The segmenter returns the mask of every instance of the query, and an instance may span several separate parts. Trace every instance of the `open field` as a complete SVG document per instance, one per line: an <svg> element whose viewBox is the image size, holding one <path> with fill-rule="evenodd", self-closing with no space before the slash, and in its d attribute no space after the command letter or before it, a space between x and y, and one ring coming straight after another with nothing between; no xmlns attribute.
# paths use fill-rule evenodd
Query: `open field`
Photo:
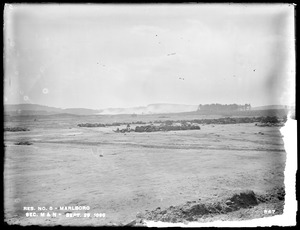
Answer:
<svg viewBox="0 0 300 230"><path fill-rule="evenodd" d="M183 115L149 115L134 117L129 115L107 116L76 116L64 115L9 117L5 117L5 126L14 127L20 126L31 130L24 132L5 132L4 196L5 218L8 223L26 225L34 224L47 225L96 225L125 224L136 218L138 214L158 208L164 209L200 199L205 203L220 201L244 190L250 190L259 195L275 188L284 186L284 172L286 156L279 127L260 127L253 124L200 125L201 130L187 130L147 133L115 133L116 126L95 128L77 127L78 123L103 123L166 120L217 118L222 116L195 115L184 116ZM68 218L63 215L58 217L26 217L24 207L51 207L71 206L90 206L89 213L105 213L105 217L81 218ZM261 203L250 210L251 218L263 217L265 209L277 209L276 214L280 214L283 203ZM221 218L230 220L241 219L240 215L245 216L242 209L228 214L210 217L210 220ZM32 145L15 145L27 141ZM61 210L60 213L64 214L71 211Z"/></svg>

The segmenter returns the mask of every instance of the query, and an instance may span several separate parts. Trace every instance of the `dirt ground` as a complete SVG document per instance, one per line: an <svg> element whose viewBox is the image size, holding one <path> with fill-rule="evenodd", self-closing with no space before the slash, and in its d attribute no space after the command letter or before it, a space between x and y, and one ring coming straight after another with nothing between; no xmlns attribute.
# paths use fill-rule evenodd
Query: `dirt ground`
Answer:
<svg viewBox="0 0 300 230"><path fill-rule="evenodd" d="M234 193L247 189L262 195L272 188L284 186L284 174L286 155L280 132L278 127L258 127L253 124L201 125L201 130L195 130L145 133L113 133L116 127L90 128L76 127L83 121L75 117L71 120L64 118L51 118L34 120L9 121L5 124L11 126L24 126L30 128L28 132L5 132L4 193L5 221L10 224L27 225L68 225L77 226L121 225L126 224L135 219L137 214L151 210L184 204L188 201L201 199L201 202L209 202L229 196ZM78 213L78 211L60 210L61 206L89 206L90 210L80 212L82 217L67 217L67 213ZM273 205L262 204L250 210L253 218L264 217L263 210L277 208ZM241 219L244 215L240 209L229 216L224 214L207 220L222 219ZM53 214L54 210L57 216L40 217L41 212ZM14 145L20 141L29 141L33 145ZM26 217L26 213L34 213L38 216ZM24 208L33 206L34 210L24 210ZM39 208L46 207L46 211L40 211ZM90 214L90 217L83 217L84 213ZM87 117L85 122L90 122Z"/></svg>

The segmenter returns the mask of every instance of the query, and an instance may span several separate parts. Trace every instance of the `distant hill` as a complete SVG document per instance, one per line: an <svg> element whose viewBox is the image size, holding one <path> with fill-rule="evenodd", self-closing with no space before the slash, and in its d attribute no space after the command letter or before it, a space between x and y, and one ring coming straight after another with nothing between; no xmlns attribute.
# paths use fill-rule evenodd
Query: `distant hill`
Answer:
<svg viewBox="0 0 300 230"><path fill-rule="evenodd" d="M198 111L198 105L171 104L163 103L158 103L156 104L150 104L146 106L135 107L127 108L110 108L99 110L90 109L82 108L70 108L64 109L46 106L34 104L24 104L4 105L4 115L47 115L60 114L83 115L106 115L129 114L162 114L183 113L187 113L194 112L206 114L206 113L211 114L211 111ZM271 105L267 106L253 107L247 113L251 114L255 111L280 110L286 110L290 109L294 110L295 109L288 106L280 105ZM224 113L221 111L217 113Z"/></svg>
<svg viewBox="0 0 300 230"><path fill-rule="evenodd" d="M150 104L146 106L135 107L127 108L113 108L103 109L99 114L149 114L155 114L170 113L174 113L189 112L196 111L198 107L198 105L189 105L175 104L160 103L156 104Z"/></svg>
<svg viewBox="0 0 300 230"><path fill-rule="evenodd" d="M153 114L170 113L174 113L189 112L196 111L199 105L189 105L160 103L156 104L150 104L146 106L135 107L127 108L109 108L101 110L97 110L81 108L72 108L64 109L46 106L34 104L23 104L9 105L5 105L4 108L5 115L47 115L60 114L64 113L64 114L87 115L96 115L94 114L102 115L111 114L109 115L124 114Z"/></svg>
<svg viewBox="0 0 300 230"><path fill-rule="evenodd" d="M102 110L97 110L81 108L72 108L64 109L46 106L35 104L16 104L12 105L4 105L4 114L7 115L44 115L63 114L84 115L92 115L97 114Z"/></svg>
<svg viewBox="0 0 300 230"><path fill-rule="evenodd" d="M4 105L4 108L5 112L22 111L36 111L53 112L61 112L63 109L53 107L43 106L45 105L31 104L11 104L9 105Z"/></svg>

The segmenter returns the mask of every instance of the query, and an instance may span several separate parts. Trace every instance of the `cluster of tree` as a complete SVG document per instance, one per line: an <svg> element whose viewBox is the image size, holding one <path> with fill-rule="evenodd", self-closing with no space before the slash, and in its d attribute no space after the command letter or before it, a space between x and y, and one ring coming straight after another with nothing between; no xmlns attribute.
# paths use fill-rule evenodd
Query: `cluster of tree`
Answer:
<svg viewBox="0 0 300 230"><path fill-rule="evenodd" d="M198 108L198 111L232 111L247 110L251 110L251 105L249 104L242 105L234 104L206 104L204 105L200 104Z"/></svg>

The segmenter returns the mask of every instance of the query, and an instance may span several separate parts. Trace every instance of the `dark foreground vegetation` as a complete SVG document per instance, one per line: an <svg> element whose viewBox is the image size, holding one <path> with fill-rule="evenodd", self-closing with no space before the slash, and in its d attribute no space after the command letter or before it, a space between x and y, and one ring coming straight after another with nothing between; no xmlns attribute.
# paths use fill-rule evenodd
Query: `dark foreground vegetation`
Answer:
<svg viewBox="0 0 300 230"><path fill-rule="evenodd" d="M5 126L4 131L9 132L14 132L27 131L31 131L27 128L19 127L6 127Z"/></svg>
<svg viewBox="0 0 300 230"><path fill-rule="evenodd" d="M178 125L168 125L162 124L158 126L152 125L140 126L136 126L135 129L131 129L129 125L127 125L127 128L121 129L118 128L115 132L125 133L126 132L153 132L166 131L170 131L189 130L200 130L200 127L197 125L193 125L189 124L185 125L184 124Z"/></svg>
<svg viewBox="0 0 300 230"><path fill-rule="evenodd" d="M83 127L106 127L106 125L105 124L97 123L81 123L83 124L79 124L76 126Z"/></svg>
<svg viewBox="0 0 300 230"><path fill-rule="evenodd" d="M169 208L163 209L159 207L154 210L143 213L138 214L136 220L131 225L135 225L141 221L142 219L146 220L150 220L176 223L177 222L192 221L196 221L200 218L233 212L243 208L251 208L258 205L262 203L279 203L278 208L274 214L283 214L283 209L285 197L285 191L283 187L277 187L262 195L255 194L252 190L248 190L238 193L233 194L232 196L221 200L216 202L208 203L203 203L200 199L196 201L189 201L184 204L176 206L170 206Z"/></svg>
<svg viewBox="0 0 300 230"><path fill-rule="evenodd" d="M253 123L257 123L256 126L278 126L282 125L286 121L286 117L282 118L281 119L275 116L261 116L259 117L229 117L214 119L205 119L183 120L179 120L175 121L169 120L161 121L163 120L157 120L153 122L148 122L152 125L138 126L134 129L128 129L128 126L132 125L141 124L148 124L142 121L132 122L116 122L108 124L96 123L86 123L78 124L79 127L105 127L127 125L127 127L123 132L128 132L132 131L139 132L148 132L161 131L182 130L186 130L201 129L197 124L207 125L208 124L230 124ZM151 124L160 124L160 126L154 126ZM176 123L180 123L182 125L173 125ZM120 129L117 130L121 132Z"/></svg>
<svg viewBox="0 0 300 230"><path fill-rule="evenodd" d="M172 122L190 122L198 124L230 124L249 123L253 123L272 124L279 124L286 121L286 118L280 119L278 117L274 116L269 116L265 117L229 117L214 119L197 119L186 121L187 120L171 121L156 121L153 123Z"/></svg>
<svg viewBox="0 0 300 230"><path fill-rule="evenodd" d="M32 143L28 141L19 141L21 142L16 142L15 145L32 145Z"/></svg>

